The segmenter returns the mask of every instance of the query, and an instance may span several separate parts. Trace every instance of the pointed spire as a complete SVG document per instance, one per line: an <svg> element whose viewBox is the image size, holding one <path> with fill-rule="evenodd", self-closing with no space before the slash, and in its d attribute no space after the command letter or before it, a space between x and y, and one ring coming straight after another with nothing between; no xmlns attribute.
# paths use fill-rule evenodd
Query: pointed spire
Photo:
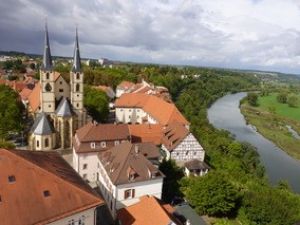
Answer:
<svg viewBox="0 0 300 225"><path fill-rule="evenodd" d="M45 24L45 42L43 58L42 69L45 70L52 70L52 59L51 55L49 39L48 32L47 21Z"/></svg>
<svg viewBox="0 0 300 225"><path fill-rule="evenodd" d="M74 54L73 63L72 72L80 72L81 68L80 62L81 63L80 55L79 46L78 35L77 26L76 28L76 34L75 45Z"/></svg>

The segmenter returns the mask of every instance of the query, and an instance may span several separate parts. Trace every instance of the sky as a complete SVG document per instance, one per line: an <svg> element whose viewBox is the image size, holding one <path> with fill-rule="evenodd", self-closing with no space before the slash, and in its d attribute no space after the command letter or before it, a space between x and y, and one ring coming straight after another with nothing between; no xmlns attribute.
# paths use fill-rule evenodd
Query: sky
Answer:
<svg viewBox="0 0 300 225"><path fill-rule="evenodd" d="M1 0L0 9L0 50L10 50L41 54L43 53L45 19L47 17L52 55L65 56L72 56L74 47L75 27L78 26L81 56L85 58L100 58L104 57L115 60L155 63L221 67L243 69L253 69L294 73L300 73L300 0L125 0L8 0Z"/></svg>

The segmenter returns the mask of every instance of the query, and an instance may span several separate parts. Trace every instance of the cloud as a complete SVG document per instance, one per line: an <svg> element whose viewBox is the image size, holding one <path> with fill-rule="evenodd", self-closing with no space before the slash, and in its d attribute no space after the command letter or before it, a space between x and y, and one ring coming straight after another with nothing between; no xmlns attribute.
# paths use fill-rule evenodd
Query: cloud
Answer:
<svg viewBox="0 0 300 225"><path fill-rule="evenodd" d="M92 0L88 1L76 0L12 0L1 3L0 14L0 50L14 50L37 53L42 53L44 21L47 16L50 35L52 52L55 55L72 56L74 41L74 29L78 23L82 56L95 58L104 57L129 61L139 61L159 63L183 64L246 68L300 72L300 48L299 44L300 34L300 3L296 0L189 0L155 0L151 1L141 0L124 1L120 0Z"/></svg>

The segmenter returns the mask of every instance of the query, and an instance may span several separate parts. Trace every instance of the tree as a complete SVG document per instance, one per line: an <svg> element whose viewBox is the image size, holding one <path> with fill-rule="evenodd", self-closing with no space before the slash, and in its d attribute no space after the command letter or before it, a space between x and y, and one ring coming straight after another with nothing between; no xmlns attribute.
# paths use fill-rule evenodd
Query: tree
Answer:
<svg viewBox="0 0 300 225"><path fill-rule="evenodd" d="M187 184L189 185L183 189L185 193L186 197L191 205L195 207L196 211L201 214L207 214L211 216L218 216L229 215L234 212L238 205L239 197L238 190L228 181L224 177L224 175L216 172L211 172L203 177L189 178L193 180Z"/></svg>
<svg viewBox="0 0 300 225"><path fill-rule="evenodd" d="M289 106L290 107L294 107L294 108L298 107L298 97L295 95L290 95L292 96L288 96L287 102Z"/></svg>
<svg viewBox="0 0 300 225"><path fill-rule="evenodd" d="M0 85L0 138L3 139L7 138L8 134L11 132L17 132L21 130L22 128L22 113L23 107L22 103L18 100L19 98L18 94L15 91L8 87L4 85Z"/></svg>
<svg viewBox="0 0 300 225"><path fill-rule="evenodd" d="M89 114L97 121L102 122L106 120L109 112L108 103L108 98L104 92L88 86L86 86L84 92L84 105L88 111Z"/></svg>
<svg viewBox="0 0 300 225"><path fill-rule="evenodd" d="M284 92L280 92L277 96L277 100L278 102L283 104L287 103L287 94Z"/></svg>
<svg viewBox="0 0 300 225"><path fill-rule="evenodd" d="M258 95L255 93L248 93L247 97L248 103L252 106L258 106Z"/></svg>
<svg viewBox="0 0 300 225"><path fill-rule="evenodd" d="M180 186L179 181L184 175L182 169L177 166L175 161L171 160L163 160L159 167L160 171L165 175L162 192L162 197L164 201L168 203L172 201L172 199L176 196L182 196L182 194L180 190Z"/></svg>

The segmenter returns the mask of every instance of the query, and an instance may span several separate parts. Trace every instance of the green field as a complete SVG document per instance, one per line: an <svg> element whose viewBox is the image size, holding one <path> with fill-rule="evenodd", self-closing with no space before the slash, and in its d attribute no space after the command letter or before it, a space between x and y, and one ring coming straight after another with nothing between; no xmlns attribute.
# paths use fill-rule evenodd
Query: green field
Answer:
<svg viewBox="0 0 300 225"><path fill-rule="evenodd" d="M298 103L299 107L295 108L289 107L288 104L283 104L278 102L276 98L277 96L278 95L274 93L267 96L259 97L258 102L259 106L262 110L269 111L271 106L275 108L275 113L280 116L295 120L300 121L300 102ZM298 99L300 99L300 95L297 95Z"/></svg>
<svg viewBox="0 0 300 225"><path fill-rule="evenodd" d="M296 139L290 132L285 125L290 125L299 135L300 131L300 106L297 108L291 108L286 104L278 103L276 98L276 94L272 94L268 96L259 97L259 106L257 107L250 106L246 100L241 106L241 112L245 117L248 123L252 124L256 127L258 132L271 141L283 150L287 152L291 156L300 160L300 140ZM270 110L271 107L274 110Z"/></svg>

